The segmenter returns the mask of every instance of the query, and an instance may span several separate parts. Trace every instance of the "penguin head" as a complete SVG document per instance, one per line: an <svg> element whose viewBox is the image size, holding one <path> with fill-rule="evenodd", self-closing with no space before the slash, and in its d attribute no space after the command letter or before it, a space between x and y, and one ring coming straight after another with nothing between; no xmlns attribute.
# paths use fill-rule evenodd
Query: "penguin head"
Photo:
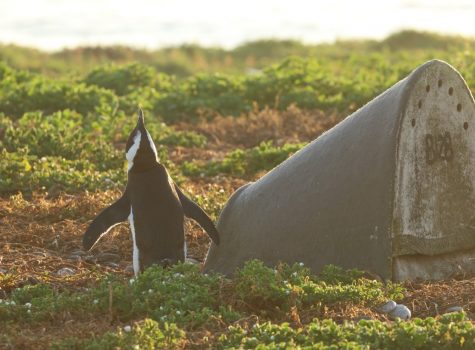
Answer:
<svg viewBox="0 0 475 350"><path fill-rule="evenodd" d="M145 127L143 111L139 108L138 115L137 125L131 133L126 144L126 158L128 162L128 171L145 171L154 166L157 162L157 151L150 134Z"/></svg>

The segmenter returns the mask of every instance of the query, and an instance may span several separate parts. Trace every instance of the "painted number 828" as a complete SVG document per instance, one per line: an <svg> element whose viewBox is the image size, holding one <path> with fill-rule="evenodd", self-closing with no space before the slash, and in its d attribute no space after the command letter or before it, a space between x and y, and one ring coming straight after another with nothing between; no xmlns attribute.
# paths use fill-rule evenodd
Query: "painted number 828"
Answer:
<svg viewBox="0 0 475 350"><path fill-rule="evenodd" d="M449 132L445 132L445 134L440 133L439 135L435 136L431 134L426 134L425 139L425 145L426 161L429 165L441 160L452 161L454 154L452 147L451 136Z"/></svg>

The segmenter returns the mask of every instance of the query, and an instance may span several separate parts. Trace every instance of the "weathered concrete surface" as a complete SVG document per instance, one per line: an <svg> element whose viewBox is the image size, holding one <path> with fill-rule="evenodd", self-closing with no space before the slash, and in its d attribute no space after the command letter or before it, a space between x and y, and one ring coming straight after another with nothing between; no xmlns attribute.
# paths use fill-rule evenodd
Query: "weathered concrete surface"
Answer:
<svg viewBox="0 0 475 350"><path fill-rule="evenodd" d="M371 271L386 278L405 279L422 274L424 278L441 277L430 269L418 268L416 273L407 267L408 256L433 256L450 254L475 248L474 191L475 171L475 110L473 98L460 75L450 66L440 61L430 61L311 143L257 181L241 188L234 193L221 213L218 224L221 237L220 247L211 246L204 268L230 275L248 259L257 258L270 265L280 262L303 262L317 273L325 264L334 264L347 268L359 268ZM458 260L475 264L475 258Z"/></svg>
<svg viewBox="0 0 475 350"><path fill-rule="evenodd" d="M393 280L400 281L410 280L418 278L423 279L440 279L451 278L457 276L471 276L475 275L475 249L471 249L464 251L457 251L450 253L434 255L431 256L419 254L399 256L395 258L393 267L394 271Z"/></svg>

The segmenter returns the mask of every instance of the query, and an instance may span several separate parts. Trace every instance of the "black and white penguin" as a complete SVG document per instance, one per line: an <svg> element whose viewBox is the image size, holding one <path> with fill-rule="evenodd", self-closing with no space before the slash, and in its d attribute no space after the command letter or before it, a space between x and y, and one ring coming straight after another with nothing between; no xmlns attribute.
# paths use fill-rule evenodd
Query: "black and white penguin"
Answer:
<svg viewBox="0 0 475 350"><path fill-rule="evenodd" d="M83 246L85 250L90 250L96 242L114 226L128 219L132 233L133 247L133 266L135 275L152 264L169 265L185 260L186 254L186 246L184 230L184 216L194 219L202 226L215 244L219 244L219 234L210 218L197 204L187 197L173 181L164 166L158 161L156 148L150 134L145 128L143 112L139 110L137 125L130 135L126 147L126 156L128 163L128 180L126 188L121 198L100 213L92 222L83 236Z"/></svg>

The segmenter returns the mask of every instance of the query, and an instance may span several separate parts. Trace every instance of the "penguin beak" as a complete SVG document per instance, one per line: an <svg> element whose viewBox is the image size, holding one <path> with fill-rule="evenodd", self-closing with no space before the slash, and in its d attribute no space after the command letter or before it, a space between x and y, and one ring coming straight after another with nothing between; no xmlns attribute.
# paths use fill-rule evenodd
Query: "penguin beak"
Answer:
<svg viewBox="0 0 475 350"><path fill-rule="evenodd" d="M138 128L145 128L144 121L144 116L143 112L141 108L139 108L138 115L137 129Z"/></svg>

